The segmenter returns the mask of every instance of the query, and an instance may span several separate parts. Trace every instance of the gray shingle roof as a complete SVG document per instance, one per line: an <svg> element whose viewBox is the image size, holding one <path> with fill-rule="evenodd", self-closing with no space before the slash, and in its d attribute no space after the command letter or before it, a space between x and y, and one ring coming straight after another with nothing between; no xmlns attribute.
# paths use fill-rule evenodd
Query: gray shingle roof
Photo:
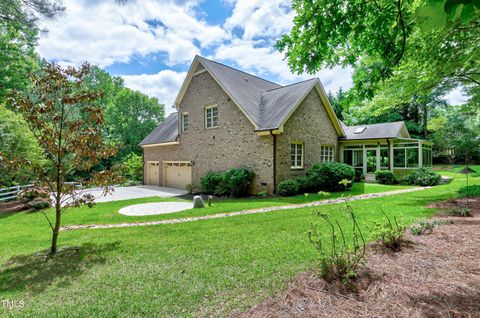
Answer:
<svg viewBox="0 0 480 318"><path fill-rule="evenodd" d="M171 114L150 133L139 145L141 146L143 145L163 143L175 141L178 136L178 113L176 112Z"/></svg>
<svg viewBox="0 0 480 318"><path fill-rule="evenodd" d="M318 79L314 78L309 80L285 86L280 85L222 64L199 56L195 56L198 60L216 80L233 100L246 114L255 125L258 130L278 129L280 126L300 101L314 86ZM174 141L178 135L178 114L172 114L139 144L142 145L151 144ZM175 119L171 116L174 115Z"/></svg>
<svg viewBox="0 0 480 318"><path fill-rule="evenodd" d="M346 136L340 139L343 140L352 140L373 139L394 138L400 136L401 130L404 125L404 121L399 121L401 122L397 122L374 124L368 125L346 126L342 121L341 124ZM355 129L365 127L365 130L361 133L355 134Z"/></svg>
<svg viewBox="0 0 480 318"><path fill-rule="evenodd" d="M317 81L317 79L312 79L302 82L269 90L262 94L260 103L259 130L276 129L282 124L284 120L306 93L310 91Z"/></svg>

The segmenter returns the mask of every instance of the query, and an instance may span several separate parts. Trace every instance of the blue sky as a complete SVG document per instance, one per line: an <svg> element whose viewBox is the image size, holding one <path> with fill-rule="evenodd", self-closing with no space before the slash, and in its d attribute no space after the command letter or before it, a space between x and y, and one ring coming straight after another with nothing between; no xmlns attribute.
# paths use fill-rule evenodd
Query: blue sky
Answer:
<svg viewBox="0 0 480 318"><path fill-rule="evenodd" d="M158 98L160 102L165 104L167 113L172 111L171 107L192 60L198 54L282 84L286 84L313 77L319 77L326 89L335 92L341 87L347 90L351 85L351 69L336 68L323 70L316 74L311 75L305 74L297 75L290 72L282 54L276 51L273 46L280 37L292 28L293 13L290 9L290 0L132 0L123 5L116 5L114 0L63 0L67 10L65 15L54 21L46 22L45 27L50 31L39 39L38 53L44 58L66 65L78 65L85 61L98 65L113 75L121 76L128 87ZM450 97L454 101L459 96L458 91Z"/></svg>

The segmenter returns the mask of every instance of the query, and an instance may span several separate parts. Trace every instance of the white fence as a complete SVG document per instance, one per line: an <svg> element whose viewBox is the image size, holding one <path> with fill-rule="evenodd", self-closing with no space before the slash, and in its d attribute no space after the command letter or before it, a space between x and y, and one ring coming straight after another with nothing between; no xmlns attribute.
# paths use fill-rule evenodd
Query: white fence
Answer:
<svg viewBox="0 0 480 318"><path fill-rule="evenodd" d="M15 199L18 193L22 190L26 188L32 186L30 185L22 185L20 186L15 186L7 188L4 188L0 189L0 202L3 201L12 200L10 199Z"/></svg>
<svg viewBox="0 0 480 318"><path fill-rule="evenodd" d="M27 185L14 186L7 188L1 188L0 191L0 202L2 202L14 199L17 197L18 193L22 191L24 189L33 186L31 183ZM76 182L64 182L64 184L68 185L72 185L77 187L80 188L82 187L82 183Z"/></svg>

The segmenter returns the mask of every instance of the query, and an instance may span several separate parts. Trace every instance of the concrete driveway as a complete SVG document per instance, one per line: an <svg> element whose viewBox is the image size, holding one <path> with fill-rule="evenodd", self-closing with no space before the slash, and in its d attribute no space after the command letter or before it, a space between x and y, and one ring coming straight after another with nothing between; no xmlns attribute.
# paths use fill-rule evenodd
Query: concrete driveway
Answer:
<svg viewBox="0 0 480 318"><path fill-rule="evenodd" d="M96 199L95 202L108 202L113 201L124 200L157 196L166 198L171 197L187 194L188 192L184 190L172 188L145 185L141 186L119 187L114 187L114 192L106 196L102 196L102 191L99 189L94 189L87 191L94 195Z"/></svg>

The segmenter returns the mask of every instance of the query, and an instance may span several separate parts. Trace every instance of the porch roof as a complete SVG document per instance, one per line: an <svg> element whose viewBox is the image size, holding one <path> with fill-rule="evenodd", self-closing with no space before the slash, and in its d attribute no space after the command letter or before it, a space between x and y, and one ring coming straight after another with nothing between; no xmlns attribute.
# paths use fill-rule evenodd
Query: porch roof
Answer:
<svg viewBox="0 0 480 318"><path fill-rule="evenodd" d="M400 120L399 122L383 123L378 124L364 125L348 126L341 122L342 127L345 132L345 137L342 137L338 140L357 140L380 139L405 138L410 138L410 136L404 122Z"/></svg>

